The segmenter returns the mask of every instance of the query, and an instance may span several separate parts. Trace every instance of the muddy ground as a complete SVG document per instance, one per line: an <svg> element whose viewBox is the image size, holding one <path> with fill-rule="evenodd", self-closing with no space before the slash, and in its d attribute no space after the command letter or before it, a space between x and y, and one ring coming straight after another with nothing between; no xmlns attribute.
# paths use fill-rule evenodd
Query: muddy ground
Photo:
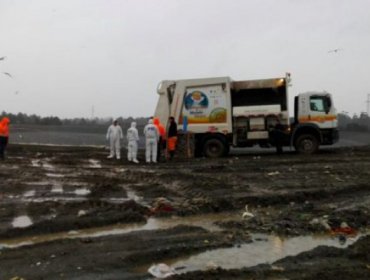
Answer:
<svg viewBox="0 0 370 280"><path fill-rule="evenodd" d="M344 243L355 236L360 237L351 246L340 248L321 246L295 256L286 257L272 263L234 269L215 268L217 264L204 269L172 276L172 279L370 279L370 271L370 146L326 149L313 156L302 156L290 151L278 156L273 153L254 152L215 160L208 159L176 160L155 165L142 164L136 165L123 160L106 160L107 151L102 148L95 148L10 145L7 160L0 163L0 279L10 279L16 277L27 279L153 279L146 271L152 264L181 258L216 248L226 248L252 242L264 242L253 238L253 233L281 236L327 235ZM246 204L254 217L241 218ZM343 222L347 223L346 231L342 230ZM167 220L166 226L160 223ZM150 226L153 221L159 223Z"/></svg>

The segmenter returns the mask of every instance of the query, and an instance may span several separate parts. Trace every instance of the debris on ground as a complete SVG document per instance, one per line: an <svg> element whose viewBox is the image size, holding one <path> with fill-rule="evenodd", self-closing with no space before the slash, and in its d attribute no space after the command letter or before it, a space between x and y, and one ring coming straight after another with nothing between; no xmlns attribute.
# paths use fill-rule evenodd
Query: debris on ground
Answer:
<svg viewBox="0 0 370 280"><path fill-rule="evenodd" d="M153 276L157 278L163 279L176 274L175 270L171 268L171 267L164 263L159 263L161 264L156 264L151 266L148 270L149 273Z"/></svg>

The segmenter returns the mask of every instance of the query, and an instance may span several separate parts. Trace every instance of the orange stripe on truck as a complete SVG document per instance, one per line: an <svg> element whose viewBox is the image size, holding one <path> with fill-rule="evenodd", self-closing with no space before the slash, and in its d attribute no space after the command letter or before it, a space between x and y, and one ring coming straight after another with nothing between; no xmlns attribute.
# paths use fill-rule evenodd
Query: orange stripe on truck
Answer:
<svg viewBox="0 0 370 280"><path fill-rule="evenodd" d="M337 116L333 115L326 115L324 116L303 116L299 117L299 121L300 123L313 122L318 122L323 123L329 121L333 121L337 120Z"/></svg>

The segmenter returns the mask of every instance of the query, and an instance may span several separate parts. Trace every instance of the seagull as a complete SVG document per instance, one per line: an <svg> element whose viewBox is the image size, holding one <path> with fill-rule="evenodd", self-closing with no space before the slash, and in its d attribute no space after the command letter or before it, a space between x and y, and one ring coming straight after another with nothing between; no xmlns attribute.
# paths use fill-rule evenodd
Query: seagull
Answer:
<svg viewBox="0 0 370 280"><path fill-rule="evenodd" d="M338 49L333 49L328 51L328 53L336 53L340 51L342 51L342 49L340 48L336 48Z"/></svg>
<svg viewBox="0 0 370 280"><path fill-rule="evenodd" d="M245 219L250 219L254 217L254 213L253 215L250 211L249 213L248 206L247 204L245 207L245 211L242 215L242 218Z"/></svg>
<svg viewBox="0 0 370 280"><path fill-rule="evenodd" d="M14 78L13 77L10 73L6 72L4 72L2 73L10 77L10 78Z"/></svg>

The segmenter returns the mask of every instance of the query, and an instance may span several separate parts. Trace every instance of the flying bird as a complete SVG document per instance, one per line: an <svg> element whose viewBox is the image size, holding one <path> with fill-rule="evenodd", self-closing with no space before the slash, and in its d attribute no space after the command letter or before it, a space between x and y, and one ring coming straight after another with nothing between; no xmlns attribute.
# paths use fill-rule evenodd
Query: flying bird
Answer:
<svg viewBox="0 0 370 280"><path fill-rule="evenodd" d="M6 56L2 57L0 57L0 61L3 60L5 60Z"/></svg>
<svg viewBox="0 0 370 280"><path fill-rule="evenodd" d="M338 49L333 49L328 51L328 53L336 53L340 51L342 51L342 49L340 48L336 48Z"/></svg>
<svg viewBox="0 0 370 280"><path fill-rule="evenodd" d="M2 73L10 77L10 78L14 78L13 77L10 73L6 72L4 72Z"/></svg>

